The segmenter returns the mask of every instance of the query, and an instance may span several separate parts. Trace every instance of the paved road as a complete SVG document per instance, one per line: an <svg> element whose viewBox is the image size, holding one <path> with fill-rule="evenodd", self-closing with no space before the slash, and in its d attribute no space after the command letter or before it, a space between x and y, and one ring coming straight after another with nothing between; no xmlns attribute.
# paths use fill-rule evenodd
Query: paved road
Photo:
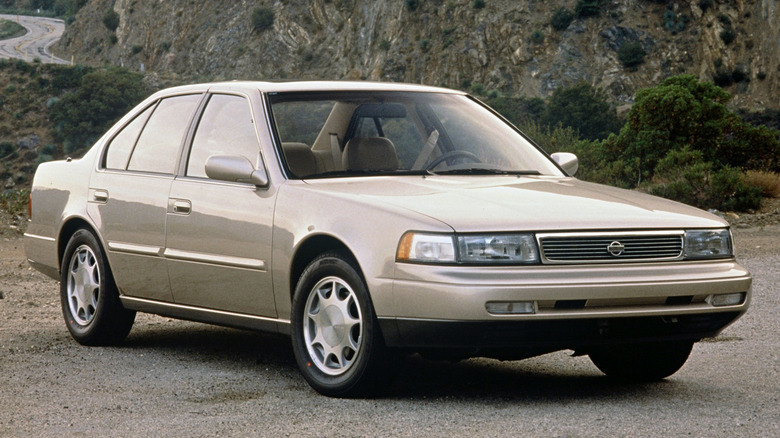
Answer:
<svg viewBox="0 0 780 438"><path fill-rule="evenodd" d="M17 22L27 29L27 33L19 37L0 41L0 58L16 58L31 61L38 57L43 63L52 63L65 64L70 62L51 55L50 48L54 43L60 39L65 29L65 24L63 20L42 17L7 15L0 14L0 19Z"/></svg>
<svg viewBox="0 0 780 438"><path fill-rule="evenodd" d="M120 347L93 348L80 346L70 338L61 315L58 284L27 267L20 237L0 234L0 437L98 436L103 437L354 437L567 437L780 437L780 243L780 225L758 229L734 230L740 259L755 277L752 306L746 315L716 338L697 344L687 364L677 374L661 382L631 385L614 382L602 375L585 357L570 357L564 351L522 361L506 362L476 358L455 364L423 361L416 356L397 362L397 376L384 395L375 399L343 400L321 397L308 387L297 370L288 339L140 314L126 342Z"/></svg>

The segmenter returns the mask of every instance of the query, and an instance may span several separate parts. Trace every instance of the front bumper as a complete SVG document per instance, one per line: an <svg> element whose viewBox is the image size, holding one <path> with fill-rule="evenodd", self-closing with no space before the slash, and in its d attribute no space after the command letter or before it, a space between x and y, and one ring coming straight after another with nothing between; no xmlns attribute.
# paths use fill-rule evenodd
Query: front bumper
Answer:
<svg viewBox="0 0 780 438"><path fill-rule="evenodd" d="M666 340L697 340L715 335L746 312L750 301L751 278L749 273L733 260L720 261L576 266L485 267L416 265L396 263L392 313L377 312L386 343L393 347L428 348L501 348L576 349L588 346ZM492 301L533 302L534 312L529 314L497 315L489 313L485 304ZM739 304L718 306L711 305L714 294L745 294Z"/></svg>

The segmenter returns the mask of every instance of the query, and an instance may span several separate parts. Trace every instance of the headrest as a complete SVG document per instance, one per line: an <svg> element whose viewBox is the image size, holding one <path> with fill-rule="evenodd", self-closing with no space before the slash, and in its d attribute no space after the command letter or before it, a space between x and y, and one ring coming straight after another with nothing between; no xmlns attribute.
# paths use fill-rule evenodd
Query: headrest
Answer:
<svg viewBox="0 0 780 438"><path fill-rule="evenodd" d="M297 177L301 178L307 176L317 173L316 163L314 155L310 147L304 143L288 142L282 143L282 147L286 161L290 171Z"/></svg>
<svg viewBox="0 0 780 438"><path fill-rule="evenodd" d="M389 139L382 137L354 137L347 142L342 157L343 165L345 169L364 170L394 170L398 169L398 160L395 147Z"/></svg>

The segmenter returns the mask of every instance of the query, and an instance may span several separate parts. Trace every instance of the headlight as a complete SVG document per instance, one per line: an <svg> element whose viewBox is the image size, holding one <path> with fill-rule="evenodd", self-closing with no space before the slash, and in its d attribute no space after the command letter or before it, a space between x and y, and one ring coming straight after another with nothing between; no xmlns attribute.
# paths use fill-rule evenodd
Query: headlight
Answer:
<svg viewBox="0 0 780 438"><path fill-rule="evenodd" d="M539 254L534 236L530 234L508 234L504 235L476 235L458 236L459 261L463 263L492 263L515 264L531 264L539 262Z"/></svg>
<svg viewBox="0 0 780 438"><path fill-rule="evenodd" d="M540 262L539 253L534 234L518 234L472 235L455 236L447 234L429 234L413 232L406 232L399 243L396 258L399 261L430 263L494 264L535 264Z"/></svg>
<svg viewBox="0 0 780 438"><path fill-rule="evenodd" d="M688 230L685 234L685 259L725 258L733 257L733 250L730 232L727 228L718 230Z"/></svg>

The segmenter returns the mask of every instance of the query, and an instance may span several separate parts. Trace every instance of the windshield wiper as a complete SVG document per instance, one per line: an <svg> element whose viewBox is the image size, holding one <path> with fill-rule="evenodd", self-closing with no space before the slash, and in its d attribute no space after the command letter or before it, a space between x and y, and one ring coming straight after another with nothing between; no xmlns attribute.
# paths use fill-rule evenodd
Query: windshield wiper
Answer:
<svg viewBox="0 0 780 438"><path fill-rule="evenodd" d="M414 176L423 175L421 176L433 175L433 173L427 170L365 170L351 169L349 170L336 170L310 175L303 178L306 179L327 178L338 177L369 176L401 176L410 175Z"/></svg>
<svg viewBox="0 0 780 438"><path fill-rule="evenodd" d="M540 171L532 170L510 170L487 168L456 168L452 169L442 170L434 172L437 175L507 175L516 176L537 175L541 175Z"/></svg>

